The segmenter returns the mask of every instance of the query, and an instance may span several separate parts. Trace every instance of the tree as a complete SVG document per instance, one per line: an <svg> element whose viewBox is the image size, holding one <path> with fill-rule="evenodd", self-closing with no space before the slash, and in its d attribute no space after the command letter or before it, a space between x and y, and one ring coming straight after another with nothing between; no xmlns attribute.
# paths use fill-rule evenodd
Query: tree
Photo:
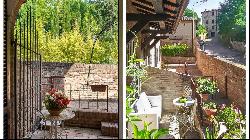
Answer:
<svg viewBox="0 0 250 140"><path fill-rule="evenodd" d="M196 34L196 36L205 35L207 34L207 31L205 25L199 24L198 23Z"/></svg>
<svg viewBox="0 0 250 140"><path fill-rule="evenodd" d="M200 18L199 18L197 13L194 11L188 8L186 8L184 12L184 16L193 18L194 16L194 20L195 19L199 20L197 21L200 22Z"/></svg>
<svg viewBox="0 0 250 140"><path fill-rule="evenodd" d="M42 55L42 59L45 61L54 62L71 62L90 63L90 56L93 45L95 47L94 52L92 63L108 63L117 64L118 60L118 0L101 0L97 1L75 0L27 0L27 2L21 7L17 21L24 21L26 17L26 13L29 7L32 7L32 12L36 13L35 14L39 41L39 49ZM111 22L112 25L104 32L99 37L94 45L94 39L99 32L104 28L108 28L104 26ZM20 28L17 23L16 28L16 29Z"/></svg>
<svg viewBox="0 0 250 140"><path fill-rule="evenodd" d="M220 13L218 19L219 29L220 29L219 33L223 38L226 41L232 40L243 41L245 42L246 38L246 0L226 0L225 2L220 4L221 6Z"/></svg>

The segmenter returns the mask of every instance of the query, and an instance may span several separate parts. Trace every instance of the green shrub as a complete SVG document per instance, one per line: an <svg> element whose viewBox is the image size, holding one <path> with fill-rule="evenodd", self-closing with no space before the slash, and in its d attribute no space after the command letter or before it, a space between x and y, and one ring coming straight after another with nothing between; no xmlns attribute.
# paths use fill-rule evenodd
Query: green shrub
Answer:
<svg viewBox="0 0 250 140"><path fill-rule="evenodd" d="M162 55L167 56L179 56L177 55L182 56L187 55L189 51L190 48L191 47L186 44L174 44L172 45L165 45L161 47L161 49Z"/></svg>
<svg viewBox="0 0 250 140"><path fill-rule="evenodd" d="M218 89L217 86L216 82L213 81L207 78L198 78L196 81L197 85L196 92L200 94L215 94Z"/></svg>

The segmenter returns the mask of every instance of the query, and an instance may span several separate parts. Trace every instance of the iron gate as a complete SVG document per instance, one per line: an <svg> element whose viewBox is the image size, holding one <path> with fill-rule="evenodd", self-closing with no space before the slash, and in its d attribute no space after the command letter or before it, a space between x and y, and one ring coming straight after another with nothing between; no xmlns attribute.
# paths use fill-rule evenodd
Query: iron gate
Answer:
<svg viewBox="0 0 250 140"><path fill-rule="evenodd" d="M14 132L11 137L14 138L23 138L34 131L38 125L40 121L38 116L37 111L41 110L41 66L41 56L38 50L38 33L36 29L36 22L34 13L31 7L29 7L25 15L18 15L14 35L14 40L12 44L14 48L14 77L13 81L14 87L13 92L14 90L14 95L11 100L11 108L10 110L14 112L11 113L13 118L10 118L9 122L12 126L12 131Z"/></svg>

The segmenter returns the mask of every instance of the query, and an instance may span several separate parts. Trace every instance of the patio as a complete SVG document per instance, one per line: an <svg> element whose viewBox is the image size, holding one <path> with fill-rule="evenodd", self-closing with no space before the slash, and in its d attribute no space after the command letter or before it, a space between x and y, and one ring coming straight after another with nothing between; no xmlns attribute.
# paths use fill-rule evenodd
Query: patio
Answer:
<svg viewBox="0 0 250 140"><path fill-rule="evenodd" d="M196 19L183 17L182 11L186 8L188 1L184 1L172 0L160 2L129 0L127 3L127 33L127 74L127 118L128 122L127 129L127 137L132 138L172 138L177 139L188 138L197 139L226 137L231 138L238 134L237 137L244 137L244 119L240 118L244 116L245 108L245 67L235 64L209 55L202 51L195 36ZM234 123L229 124L225 115L226 110L230 110L233 115L237 116L235 121L239 119L238 123ZM233 135L234 128L230 128L230 125L234 125L238 133ZM204 91L211 93L206 100ZM212 115L207 112L213 109L217 110ZM179 50L184 48L188 48L188 52ZM235 93L239 93L239 98L235 98ZM200 80L202 84L197 84ZM171 56L163 56L165 55L173 55ZM231 110L238 110L236 112ZM242 115L239 110L243 112Z"/></svg>

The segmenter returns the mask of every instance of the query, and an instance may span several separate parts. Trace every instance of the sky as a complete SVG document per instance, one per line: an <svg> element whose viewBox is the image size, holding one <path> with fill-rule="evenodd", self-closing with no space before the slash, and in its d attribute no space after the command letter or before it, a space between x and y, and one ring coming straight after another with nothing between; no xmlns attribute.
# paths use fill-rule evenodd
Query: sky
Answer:
<svg viewBox="0 0 250 140"><path fill-rule="evenodd" d="M199 1L203 1L201 0L189 0L188 8L191 9L193 8L196 13L197 13L200 18L201 18L201 12L205 11L205 9L209 10L214 9L218 9L220 6L219 2L220 4L220 2L222 3L226 0L206 0L208 1L203 3ZM196 3L197 2L199 3Z"/></svg>

